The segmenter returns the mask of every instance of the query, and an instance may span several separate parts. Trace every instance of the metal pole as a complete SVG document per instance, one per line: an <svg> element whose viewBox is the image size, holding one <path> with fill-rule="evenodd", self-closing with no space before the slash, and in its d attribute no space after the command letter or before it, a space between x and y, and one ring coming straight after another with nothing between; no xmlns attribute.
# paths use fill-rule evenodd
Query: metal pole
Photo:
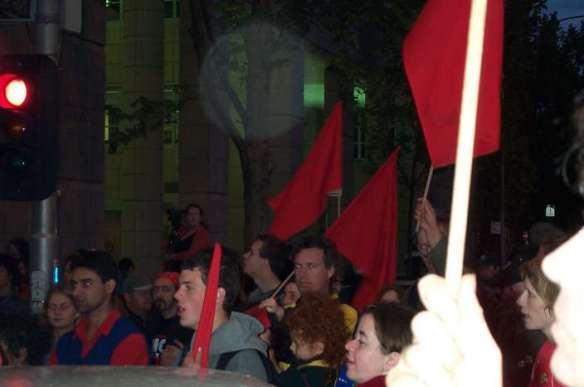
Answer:
<svg viewBox="0 0 584 387"><path fill-rule="evenodd" d="M33 313L41 313L50 285L51 264L58 261L57 211L57 196L55 192L47 198L41 201L32 202L33 216L32 220L33 224L29 269L31 273L30 281L31 289L31 309ZM60 0L43 0L38 2L38 6L36 18L36 50L38 54L44 54L57 61L60 42Z"/></svg>
<svg viewBox="0 0 584 387"><path fill-rule="evenodd" d="M33 202L33 232L31 242L31 250L30 265L31 277L30 281L31 287L31 309L34 314L42 312L46 296L50 287L50 278L52 262L58 259L57 208L57 194L54 193L45 200Z"/></svg>

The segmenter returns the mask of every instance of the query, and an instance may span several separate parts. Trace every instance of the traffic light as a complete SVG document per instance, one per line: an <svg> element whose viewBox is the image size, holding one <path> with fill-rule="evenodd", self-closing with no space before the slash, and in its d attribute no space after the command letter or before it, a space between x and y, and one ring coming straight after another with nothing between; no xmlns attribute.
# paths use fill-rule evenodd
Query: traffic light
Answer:
<svg viewBox="0 0 584 387"><path fill-rule="evenodd" d="M58 152L57 120L58 114L58 98L57 68L52 60L42 55L0 55L0 200L41 200L47 198L56 188Z"/></svg>

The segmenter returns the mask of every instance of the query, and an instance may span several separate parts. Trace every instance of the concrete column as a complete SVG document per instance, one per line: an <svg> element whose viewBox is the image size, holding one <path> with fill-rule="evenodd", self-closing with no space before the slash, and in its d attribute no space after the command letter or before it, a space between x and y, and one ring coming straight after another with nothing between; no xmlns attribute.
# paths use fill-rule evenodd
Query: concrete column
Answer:
<svg viewBox="0 0 584 387"><path fill-rule="evenodd" d="M163 182L162 177L162 127L149 127L146 139L136 139L122 150L121 188L120 193L123 205L122 216L122 256L128 256L134 259L139 270L144 273L151 273L157 269L162 257L163 220L162 203ZM151 100L162 101L163 95L163 20L164 16L163 1L124 0L123 12L122 43L124 47L122 55L122 95L124 108L128 109L130 103L140 97L145 97Z"/></svg>

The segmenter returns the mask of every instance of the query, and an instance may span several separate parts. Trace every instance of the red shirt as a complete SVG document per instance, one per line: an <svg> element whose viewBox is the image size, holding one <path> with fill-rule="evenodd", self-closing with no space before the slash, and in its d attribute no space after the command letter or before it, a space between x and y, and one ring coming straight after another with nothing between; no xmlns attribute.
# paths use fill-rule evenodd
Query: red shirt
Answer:
<svg viewBox="0 0 584 387"><path fill-rule="evenodd" d="M550 368L551 358L555 349L555 344L551 341L546 341L543 345L538 353L537 357L532 370L531 379L528 387L566 387L556 379L553 375Z"/></svg>
<svg viewBox="0 0 584 387"><path fill-rule="evenodd" d="M116 347L111 356L110 365L148 365L149 361L148 351L146 341L144 337L141 333L132 333L123 339ZM105 320L99 327L92 338L87 337L87 332L89 321L83 317L75 330L75 335L82 344L82 351L81 356L85 358L97 342L109 335L115 323L121 316L117 310L112 310ZM50 356L49 361L49 365L58 365L58 360L55 350Z"/></svg>
<svg viewBox="0 0 584 387"><path fill-rule="evenodd" d="M189 249L178 253L173 254L169 259L178 260L184 260L188 258L192 257L198 252L205 249L209 248L211 245L209 237L209 232L203 227L199 227L194 236L191 244Z"/></svg>

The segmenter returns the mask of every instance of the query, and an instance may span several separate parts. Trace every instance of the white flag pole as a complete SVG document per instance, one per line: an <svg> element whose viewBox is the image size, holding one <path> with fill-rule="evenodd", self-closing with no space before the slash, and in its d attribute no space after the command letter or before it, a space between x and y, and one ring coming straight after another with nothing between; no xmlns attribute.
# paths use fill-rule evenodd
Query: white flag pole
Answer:
<svg viewBox="0 0 584 387"><path fill-rule="evenodd" d="M487 7L487 0L472 0L467 45L460 117L459 122L454 183L451 210L452 208L449 236L446 269L446 281L453 294L457 294L462 274L466 234L469 199L476 125L476 121L485 30L485 26Z"/></svg>

